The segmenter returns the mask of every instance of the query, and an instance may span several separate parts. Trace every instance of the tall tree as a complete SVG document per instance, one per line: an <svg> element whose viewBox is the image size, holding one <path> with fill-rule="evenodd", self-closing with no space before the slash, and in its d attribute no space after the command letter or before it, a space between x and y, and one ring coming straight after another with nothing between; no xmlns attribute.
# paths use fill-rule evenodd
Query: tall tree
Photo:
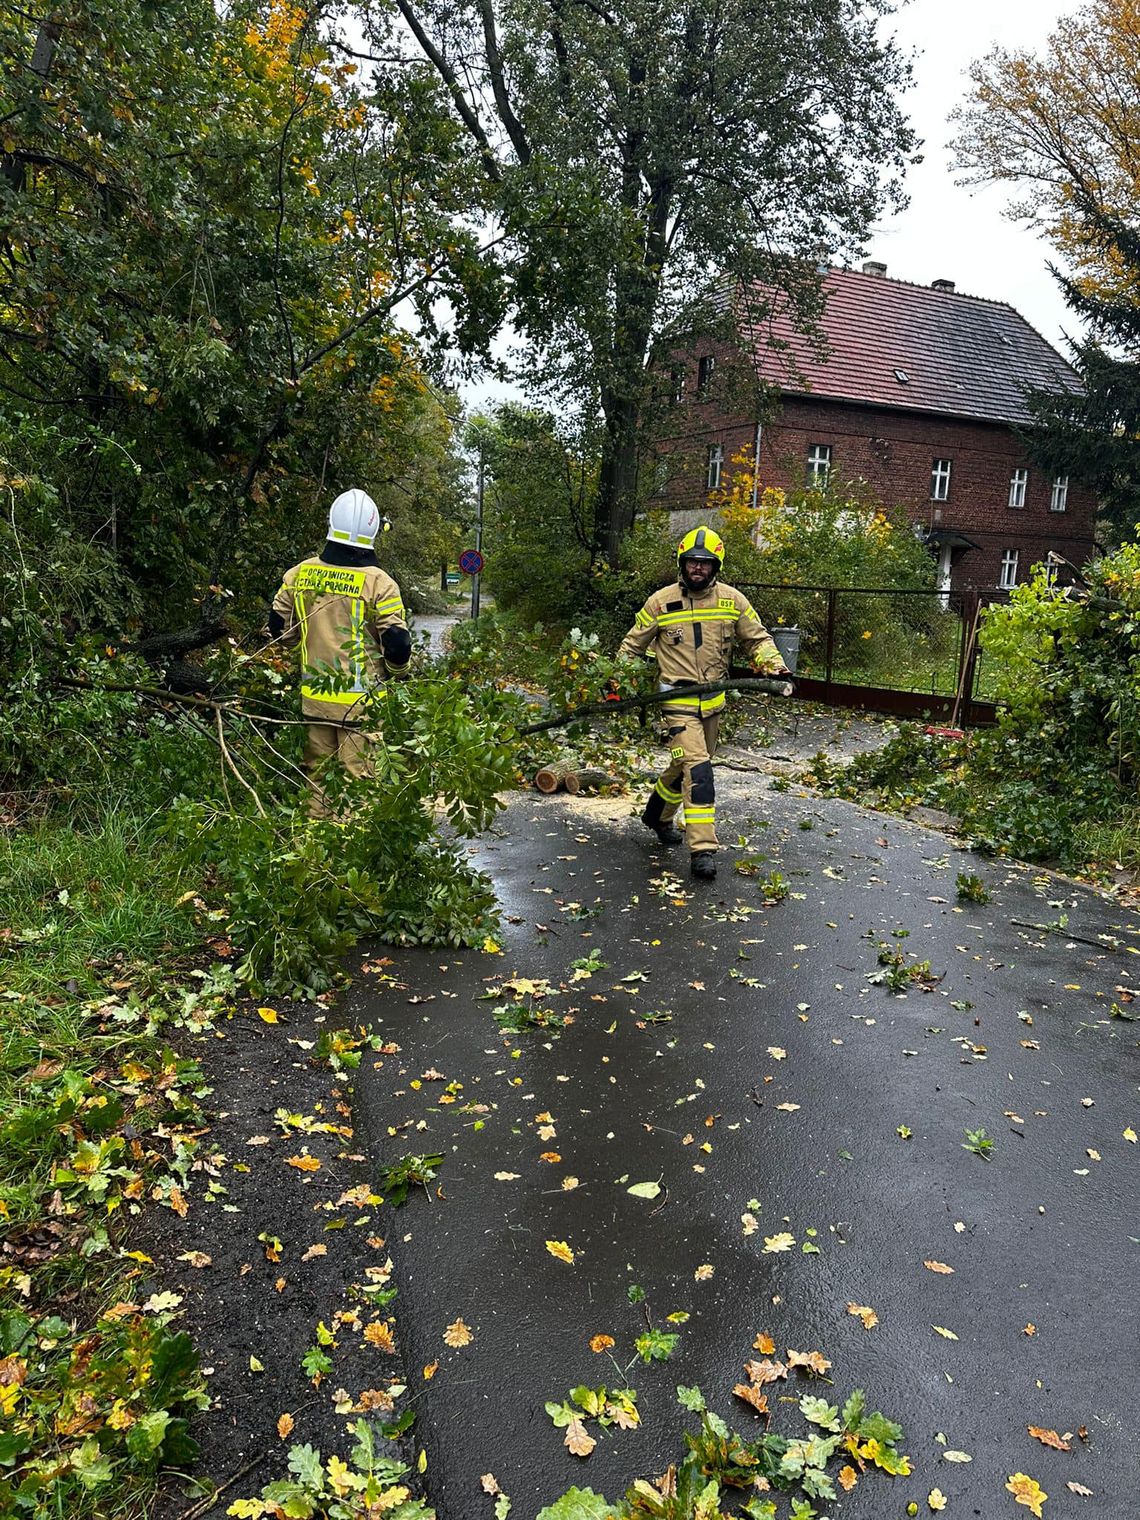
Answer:
<svg viewBox="0 0 1140 1520"><path fill-rule="evenodd" d="M221 8L206 0L76 0L56 11L0 9L0 462L18 487L10 523L0 524L0 572L31 558L40 573L82 546L105 570L102 584L134 587L126 604L159 626L192 615L223 585L260 593L283 555L310 536L317 501L365 467L365 483L417 495L413 466L422 447L445 448L450 425L425 386L421 357L396 324L398 304L448 295L468 331L497 319L475 231L457 223L481 191L460 133L439 105L441 87L427 66L379 63L363 81L359 59L319 0L242 0Z"/></svg>
<svg viewBox="0 0 1140 1520"><path fill-rule="evenodd" d="M817 266L855 253L885 201L900 201L900 174L913 142L895 99L910 70L882 31L886 0L881 0L579 0L540 0L529 6L494 0L396 0L403 28L374 13L371 30L390 47L404 41L432 63L489 185L496 214L509 237L515 322L529 344L536 374L604 419L604 436L594 531L594 544L615 563L635 511L639 426L650 395L649 367L655 346L699 291L747 289L757 280L784 287L806 313L818 297ZM724 299L713 304L727 327Z"/></svg>
<svg viewBox="0 0 1140 1520"><path fill-rule="evenodd" d="M1140 14L1133 0L1094 0L1072 16L1060 19L1042 54L997 49L973 65L971 95L954 116L959 128L954 146L960 168L969 183L998 182L1013 188L1008 215L1040 226L1063 258L1063 266L1051 266L1072 311L1081 319L1088 335L1072 345L1082 385L1074 394L1040 393L1030 398L1035 425L1028 441L1036 458L1052 473L1073 475L1098 493L1114 537L1131 535L1140 517L1140 200Z"/></svg>

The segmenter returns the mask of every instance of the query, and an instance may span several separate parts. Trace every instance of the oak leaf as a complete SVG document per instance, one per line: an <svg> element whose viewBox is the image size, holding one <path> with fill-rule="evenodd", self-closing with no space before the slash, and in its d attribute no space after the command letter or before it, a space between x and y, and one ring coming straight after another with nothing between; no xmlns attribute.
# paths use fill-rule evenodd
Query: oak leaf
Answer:
<svg viewBox="0 0 1140 1520"><path fill-rule="evenodd" d="M573 1455L587 1458L596 1446L596 1440L589 1435L580 1417L573 1417L567 1427L564 1443Z"/></svg>
<svg viewBox="0 0 1140 1520"><path fill-rule="evenodd" d="M395 1354L396 1348L391 1328L386 1322L378 1320L370 1323L364 1328L363 1337L368 1344L376 1346L388 1354Z"/></svg>
<svg viewBox="0 0 1140 1520"><path fill-rule="evenodd" d="M947 1501L941 1490L936 1487L928 1493L927 1501L929 1509L934 1512L939 1512L945 1510L947 1506Z"/></svg>
<svg viewBox="0 0 1140 1520"><path fill-rule="evenodd" d="M539 1160L551 1164L555 1164L561 1161L561 1154L555 1151L547 1151L540 1154Z"/></svg>
<svg viewBox="0 0 1140 1520"><path fill-rule="evenodd" d="M321 1161L306 1153L301 1155L286 1158L286 1164L300 1171L307 1172L314 1172L321 1169Z"/></svg>
<svg viewBox="0 0 1140 1520"><path fill-rule="evenodd" d="M447 1327L443 1336L445 1344L457 1348L464 1347L472 1342L473 1333L460 1316L456 1321Z"/></svg>
<svg viewBox="0 0 1140 1520"><path fill-rule="evenodd" d="M294 1428L294 1418L290 1413L286 1412L279 1416L276 1427L279 1439L286 1440L292 1432Z"/></svg>
<svg viewBox="0 0 1140 1520"><path fill-rule="evenodd" d="M860 1318L865 1330L869 1331L879 1323L878 1315L871 1306L860 1305L849 1301L846 1307L848 1314Z"/></svg>
<svg viewBox="0 0 1140 1520"><path fill-rule="evenodd" d="M851 1492L858 1480L858 1475L853 1467L848 1464L842 1467L837 1474L837 1480L845 1492Z"/></svg>
<svg viewBox="0 0 1140 1520"><path fill-rule="evenodd" d="M762 1254L777 1254L791 1250L796 1244L794 1236L788 1232L780 1232L772 1236L765 1238Z"/></svg>
<svg viewBox="0 0 1140 1520"><path fill-rule="evenodd" d="M957 1341L959 1338L957 1334L950 1330L944 1327L934 1325L932 1327L939 1335L948 1340Z"/></svg>
<svg viewBox="0 0 1140 1520"><path fill-rule="evenodd" d="M1029 1434L1046 1446L1062 1451L1072 1451L1071 1443L1060 1436L1057 1431L1029 1425L1027 1429Z"/></svg>
<svg viewBox="0 0 1140 1520"><path fill-rule="evenodd" d="M545 1245L547 1250L551 1255L567 1264L573 1265L575 1261L575 1253L569 1246L567 1242L562 1241L546 1240Z"/></svg>
<svg viewBox="0 0 1140 1520"><path fill-rule="evenodd" d="M739 1383L734 1386L732 1391L734 1395L750 1405L761 1415L768 1415L769 1411L767 1397L758 1387Z"/></svg>
<svg viewBox="0 0 1140 1520"><path fill-rule="evenodd" d="M699 1281L706 1281L712 1278L714 1274L714 1267L710 1264L701 1264L694 1272L694 1280Z"/></svg>
<svg viewBox="0 0 1140 1520"><path fill-rule="evenodd" d="M924 1260L923 1265L929 1270L935 1273L946 1275L952 1275L956 1269L946 1264L935 1260Z"/></svg>
<svg viewBox="0 0 1140 1520"><path fill-rule="evenodd" d="M1005 1487L1014 1497L1016 1502L1027 1507L1037 1520L1041 1520L1042 1514L1041 1506L1048 1496L1034 1479L1022 1472L1011 1475Z"/></svg>
<svg viewBox="0 0 1140 1520"><path fill-rule="evenodd" d="M615 1342L614 1338L606 1334L597 1334L591 1338L589 1343L591 1351L595 1353L600 1353L614 1346Z"/></svg>
<svg viewBox="0 0 1140 1520"><path fill-rule="evenodd" d="M789 1368L801 1367L811 1371L822 1377L832 1366L831 1362L817 1351L801 1352L788 1349L787 1354L787 1363Z"/></svg>
<svg viewBox="0 0 1140 1520"><path fill-rule="evenodd" d="M484 1492L492 1496L498 1495L501 1491L500 1486L492 1473L485 1473L480 1480L481 1486Z"/></svg>
<svg viewBox="0 0 1140 1520"><path fill-rule="evenodd" d="M198 1250L193 1250L180 1254L177 1259L186 1262L195 1269L202 1269L208 1267L212 1264L212 1257L206 1253Z"/></svg>
<svg viewBox="0 0 1140 1520"><path fill-rule="evenodd" d="M787 1377L788 1367L780 1361L766 1358L761 1361L750 1360L744 1364L746 1374L753 1385L761 1386Z"/></svg>
<svg viewBox="0 0 1140 1520"><path fill-rule="evenodd" d="M1067 1481L1066 1486L1070 1491L1079 1495L1089 1497L1093 1496L1093 1491L1082 1484L1072 1480Z"/></svg>
<svg viewBox="0 0 1140 1520"><path fill-rule="evenodd" d="M775 1341L768 1335L762 1332L757 1335L753 1345L753 1349L759 1351L766 1356L771 1356L775 1351Z"/></svg>

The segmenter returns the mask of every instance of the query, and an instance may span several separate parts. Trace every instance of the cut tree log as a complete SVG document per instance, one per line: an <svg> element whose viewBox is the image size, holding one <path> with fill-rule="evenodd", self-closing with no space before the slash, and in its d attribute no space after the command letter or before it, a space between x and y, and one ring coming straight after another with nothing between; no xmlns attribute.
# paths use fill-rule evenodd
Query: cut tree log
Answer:
<svg viewBox="0 0 1140 1520"><path fill-rule="evenodd" d="M572 769L559 766L546 766L537 772L534 779L534 785L543 793L549 795L563 789L572 794L576 794L581 789L577 773Z"/></svg>

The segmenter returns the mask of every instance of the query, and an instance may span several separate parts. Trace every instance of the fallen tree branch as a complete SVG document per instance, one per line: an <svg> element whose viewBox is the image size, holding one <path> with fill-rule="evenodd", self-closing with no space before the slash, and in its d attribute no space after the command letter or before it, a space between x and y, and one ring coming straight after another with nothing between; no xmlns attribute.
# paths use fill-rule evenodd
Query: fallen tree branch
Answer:
<svg viewBox="0 0 1140 1520"><path fill-rule="evenodd" d="M770 695L791 696L792 686L791 681L763 678L742 678L712 683L695 684L635 697L584 704L558 717L522 726L516 730L520 736L546 731L592 716L611 716L630 710L666 704L677 699L718 694L729 691L742 691Z"/></svg>

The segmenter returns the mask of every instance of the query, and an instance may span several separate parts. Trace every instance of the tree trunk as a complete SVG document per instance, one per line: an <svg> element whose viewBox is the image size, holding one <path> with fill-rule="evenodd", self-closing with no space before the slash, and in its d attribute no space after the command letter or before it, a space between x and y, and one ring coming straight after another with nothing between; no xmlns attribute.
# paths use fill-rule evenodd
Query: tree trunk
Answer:
<svg viewBox="0 0 1140 1520"><path fill-rule="evenodd" d="M630 396L608 391L601 396L606 427L601 460L595 522L595 546L613 569L618 568L621 546L633 523L636 506L638 466L638 440L639 406Z"/></svg>

